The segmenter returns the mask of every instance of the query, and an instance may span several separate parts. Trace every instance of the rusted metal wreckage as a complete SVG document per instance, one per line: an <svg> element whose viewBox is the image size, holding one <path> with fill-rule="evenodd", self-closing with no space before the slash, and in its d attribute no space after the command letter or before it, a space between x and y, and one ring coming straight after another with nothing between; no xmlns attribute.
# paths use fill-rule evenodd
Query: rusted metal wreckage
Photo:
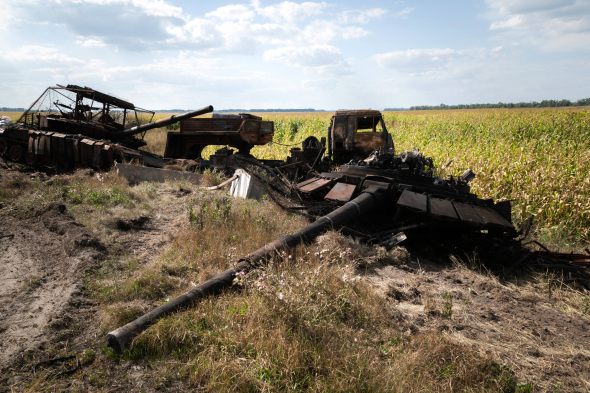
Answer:
<svg viewBox="0 0 590 393"><path fill-rule="evenodd" d="M164 157L171 159L186 159L203 161L202 152L209 145L225 145L238 149L238 154L250 156L250 151L254 146L267 144L272 141L274 133L274 121L262 121L262 117L244 113L238 115L214 113L211 118L193 118L180 121L180 132L168 132ZM224 148L219 150L208 158L211 164L218 167L224 167L231 166L231 162L228 158L234 151L230 149Z"/></svg>
<svg viewBox="0 0 590 393"><path fill-rule="evenodd" d="M147 314L108 334L107 345L119 352L156 319L207 295L231 286L237 273L259 268L278 253L312 241L327 230L338 229L368 244L377 244L389 248L406 239L453 233L455 243L466 233L472 240L480 236L487 245L503 239L511 241L519 234L512 223L510 203L478 198L467 185L476 175L469 169L460 175L442 177L433 165L433 161L416 150L397 152L381 113L374 110L335 111L324 138L307 137L300 147L292 148L286 160L258 160L250 154L252 146L270 144L274 134L274 123L250 114L226 115L214 114L209 118L193 118L213 111L212 106L152 122L154 112L138 108L128 102L86 87L70 85L50 88L21 116L16 125L0 129L0 153L12 160L48 168L65 169L75 166L108 168L116 161L133 160L144 165L160 167L167 163L184 162L195 168L211 167L230 173L237 169L247 172L264 187L279 206L297 214L303 214L315 221L293 234L285 236L243 257L231 268ZM590 256L554 254L546 251L524 254L508 270L514 269L527 258L535 257L538 263L564 265L577 269L590 263ZM143 137L148 130L179 122L181 130L168 132L164 158L138 149L146 144ZM206 160L201 153L209 145L225 145ZM279 197L295 201L288 206L279 202ZM139 124L145 115L147 124Z"/></svg>
<svg viewBox="0 0 590 393"><path fill-rule="evenodd" d="M29 165L55 169L66 170L75 166L85 166L97 168L108 168L116 161L134 161L148 166L161 167L165 164L161 157L138 149L146 144L143 138L148 130L169 125L184 119L214 111L211 106L194 111L153 121L154 112L139 108L129 102L87 87L72 85L63 86L59 85L47 89L21 116L15 125L0 128L0 156L5 155L12 161L25 163ZM139 125L146 120L147 124Z"/></svg>
<svg viewBox="0 0 590 393"><path fill-rule="evenodd" d="M303 142L302 149L293 149L291 157L285 162L271 163L278 171L274 172L279 178L288 169L298 168L289 176L302 200L330 202L331 211L295 233L283 237L243 257L231 268L145 315L108 334L107 342L110 347L119 352L126 348L134 338L158 318L193 302L209 294L214 294L231 285L237 273L263 267L273 256L304 243L310 243L318 236L328 230L341 228L345 225L368 216L373 212L386 217L388 230L376 235L385 236L384 243L392 245L406 237L400 230L410 227L440 223L462 230L484 232L489 236L513 237L516 232L510 218L510 202L495 203L489 199L481 199L471 193L467 183L476 176L469 169L460 176L450 176L446 179L436 176L432 159L425 157L417 151L396 153L391 137L379 111L337 111L332 119L326 140L309 139ZM238 151L233 159L240 156ZM328 155L322 158L327 149Z"/></svg>

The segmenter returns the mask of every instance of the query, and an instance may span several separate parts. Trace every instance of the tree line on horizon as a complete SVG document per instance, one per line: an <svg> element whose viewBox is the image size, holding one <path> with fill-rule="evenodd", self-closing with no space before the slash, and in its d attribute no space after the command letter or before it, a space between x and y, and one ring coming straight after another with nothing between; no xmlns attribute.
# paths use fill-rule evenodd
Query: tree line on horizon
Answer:
<svg viewBox="0 0 590 393"><path fill-rule="evenodd" d="M509 103L504 103L500 102L496 104L486 103L488 104L469 104L449 105L441 104L437 106L421 105L423 106L413 106L408 109L411 110L435 110L458 109L477 109L500 108L533 108L558 107L581 106L590 106L590 97L573 102L567 99L557 100L544 100L540 102L533 101L531 102ZM385 112L390 109L384 108Z"/></svg>
<svg viewBox="0 0 590 393"><path fill-rule="evenodd" d="M496 104L489 103L483 104L466 104L450 105L442 104L435 106L426 105L412 106L409 108L384 108L383 111L391 111L440 110L463 109L480 109L503 108L533 108L584 106L590 106L590 98L585 98L573 102L567 99L557 100L544 100L540 102L532 101L533 102L504 103L500 102ZM280 109L229 109L215 110L215 112L224 113L237 113L260 112L326 112L322 109L305 108L299 109ZM24 112L25 108L0 107L0 111L7 112ZM180 109L172 109L170 110L157 110L154 112L163 113L182 113L190 110Z"/></svg>

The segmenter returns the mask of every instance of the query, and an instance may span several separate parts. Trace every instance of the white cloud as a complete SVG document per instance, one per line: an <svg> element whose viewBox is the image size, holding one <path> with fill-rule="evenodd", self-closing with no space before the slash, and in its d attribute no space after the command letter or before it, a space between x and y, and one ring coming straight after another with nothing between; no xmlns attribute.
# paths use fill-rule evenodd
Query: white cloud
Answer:
<svg viewBox="0 0 590 393"><path fill-rule="evenodd" d="M85 40L83 41L79 40L75 43L85 47L104 47L105 45L102 41L96 40Z"/></svg>
<svg viewBox="0 0 590 393"><path fill-rule="evenodd" d="M168 43L180 48L189 48L195 50L199 50L222 47L224 43L224 37L214 22L208 20L195 18L189 21L185 24L181 26L168 26L166 29L170 36L167 41Z"/></svg>
<svg viewBox="0 0 590 393"><path fill-rule="evenodd" d="M414 7L407 7L402 10L398 12L394 13L394 16L399 17L404 17L410 13L416 8Z"/></svg>
<svg viewBox="0 0 590 393"><path fill-rule="evenodd" d="M333 46L323 44L325 45L315 45L308 47L284 47L268 50L265 52L263 57L265 61L274 61L278 60L286 63L291 66L310 67L315 67L338 64L343 58L339 49Z"/></svg>
<svg viewBox="0 0 590 393"><path fill-rule="evenodd" d="M269 50L265 52L263 57L265 61L280 61L294 67L301 67L305 72L314 71L321 74L325 73L338 74L348 74L352 72L352 68L349 62L343 56L339 49L330 45L323 44L321 45L315 45L304 47L282 47Z"/></svg>
<svg viewBox="0 0 590 393"><path fill-rule="evenodd" d="M524 19L522 15L517 15L512 17L505 21L498 21L494 22L490 25L490 29L493 30L499 29L503 29L515 27L522 24Z"/></svg>
<svg viewBox="0 0 590 393"><path fill-rule="evenodd" d="M249 7L239 4L234 5L229 5L217 8L218 9L205 15L206 17L210 17L216 18L222 20L250 20L255 17L255 13Z"/></svg>
<svg viewBox="0 0 590 393"><path fill-rule="evenodd" d="M118 50L138 52L177 50L191 50L203 53L221 53L254 54L258 45L303 45L327 43L333 40L359 38L369 33L360 27L343 27L332 22L317 19L310 22L295 22L321 14L328 4L324 2L304 2L300 4L287 1L261 8L257 2L250 4L232 4L220 7L202 17L189 17L182 9L162 0L48 0L39 4L37 0L6 0L10 23L63 25L77 38L76 43L83 46L116 46ZM254 23L255 18L270 18L278 23ZM381 11L371 11L366 15L377 15Z"/></svg>
<svg viewBox="0 0 590 393"><path fill-rule="evenodd" d="M319 3L309 2L304 2L300 4L288 1L285 1L281 3L257 9L258 14L265 16L276 22L291 22L322 14L324 8L328 7L328 3L324 2Z"/></svg>
<svg viewBox="0 0 590 393"><path fill-rule="evenodd" d="M337 19L338 23L345 24L367 24L371 19L375 19L382 18L386 16L390 15L394 17L405 17L415 9L415 7L407 7L402 10L394 13L393 13L381 8L375 8L363 10L350 10L344 11L338 15Z"/></svg>
<svg viewBox="0 0 590 393"><path fill-rule="evenodd" d="M123 5L127 6L131 4L134 7L141 10L146 14L151 16L168 17L182 17L182 9L172 5L163 0L130 0L132 1L124 0L74 0L74 3L81 4L92 4L104 6L109 5L114 5L119 6ZM61 1L57 1L58 5Z"/></svg>
<svg viewBox="0 0 590 393"><path fill-rule="evenodd" d="M527 0L486 0L486 1L490 7L505 15L525 13L532 13L541 11L554 10L570 6L576 3L576 0L537 0L533 1Z"/></svg>
<svg viewBox="0 0 590 393"><path fill-rule="evenodd" d="M304 29L303 35L306 41L316 43L325 43L337 39L349 39L358 38L369 34L369 32L359 27L343 27L331 21L320 20L315 20Z"/></svg>
<svg viewBox="0 0 590 393"><path fill-rule="evenodd" d="M499 38L510 40L512 44L526 44L538 47L544 51L565 51L590 50L590 0L539 0L535 1L519 0L485 0L492 11L493 21L489 28L499 34Z"/></svg>
<svg viewBox="0 0 590 393"><path fill-rule="evenodd" d="M452 48L440 49L417 49L402 51L398 51L375 55L371 58L376 61L380 66L400 71L413 73L435 69L446 66L451 60L471 56L472 52L450 49Z"/></svg>
<svg viewBox="0 0 590 393"><path fill-rule="evenodd" d="M63 63L83 64L86 63L82 60L68 56L62 53L59 53L58 49L50 47L46 47L37 45L33 45L29 46L24 46L16 50L0 52L0 57L8 61L32 61L46 63L56 62Z"/></svg>
<svg viewBox="0 0 590 393"><path fill-rule="evenodd" d="M380 18L386 15L388 12L387 10L379 8L371 8L373 9L361 10L350 10L342 12L338 17L338 22L345 24L355 23L362 24L367 24L371 18Z"/></svg>

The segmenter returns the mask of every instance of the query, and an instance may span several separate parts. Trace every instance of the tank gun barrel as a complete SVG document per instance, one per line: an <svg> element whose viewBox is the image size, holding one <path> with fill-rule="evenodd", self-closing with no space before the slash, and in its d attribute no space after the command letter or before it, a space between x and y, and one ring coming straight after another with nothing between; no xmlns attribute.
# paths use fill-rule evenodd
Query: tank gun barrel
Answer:
<svg viewBox="0 0 590 393"><path fill-rule="evenodd" d="M172 124L184 119L190 118L212 112L213 112L214 108L210 105L200 109L177 115L173 115L165 118L159 119L153 122L147 124L141 125L126 129L118 134L117 137L122 137L129 136L144 132L155 128L164 127Z"/></svg>
<svg viewBox="0 0 590 393"><path fill-rule="evenodd" d="M188 305L210 294L215 294L232 285L234 279L239 272L245 273L256 268L265 266L268 260L282 251L291 249L303 243L310 243L318 236L330 229L337 229L351 220L364 214L380 206L386 200L386 190L375 187L369 187L356 198L332 212L294 233L281 238L240 259L236 266L223 272L174 299L129 323L107 334L107 345L111 348L120 353L132 342L133 338L143 331L157 319Z"/></svg>

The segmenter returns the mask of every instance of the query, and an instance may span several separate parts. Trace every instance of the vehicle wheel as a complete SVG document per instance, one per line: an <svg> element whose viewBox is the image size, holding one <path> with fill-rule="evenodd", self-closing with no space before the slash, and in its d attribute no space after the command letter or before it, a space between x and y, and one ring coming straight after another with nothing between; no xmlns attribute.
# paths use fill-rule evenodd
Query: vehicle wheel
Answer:
<svg viewBox="0 0 590 393"><path fill-rule="evenodd" d="M33 153L31 153L27 152L25 155L25 161L28 165L33 166L37 165L39 161L39 156Z"/></svg>
<svg viewBox="0 0 590 393"><path fill-rule="evenodd" d="M0 138L0 156L2 156L6 153L7 149L7 142L5 140L1 140Z"/></svg>
<svg viewBox="0 0 590 393"><path fill-rule="evenodd" d="M24 150L21 145L15 144L9 148L9 152L8 154L10 159L15 162L19 162L23 160L24 156Z"/></svg>
<svg viewBox="0 0 590 393"><path fill-rule="evenodd" d="M43 155L42 158L42 164L46 167L50 169L55 169L57 165L57 158L49 155Z"/></svg>
<svg viewBox="0 0 590 393"><path fill-rule="evenodd" d="M60 158L57 159L56 167L59 173L66 172L69 168L70 170L70 161L66 159Z"/></svg>

